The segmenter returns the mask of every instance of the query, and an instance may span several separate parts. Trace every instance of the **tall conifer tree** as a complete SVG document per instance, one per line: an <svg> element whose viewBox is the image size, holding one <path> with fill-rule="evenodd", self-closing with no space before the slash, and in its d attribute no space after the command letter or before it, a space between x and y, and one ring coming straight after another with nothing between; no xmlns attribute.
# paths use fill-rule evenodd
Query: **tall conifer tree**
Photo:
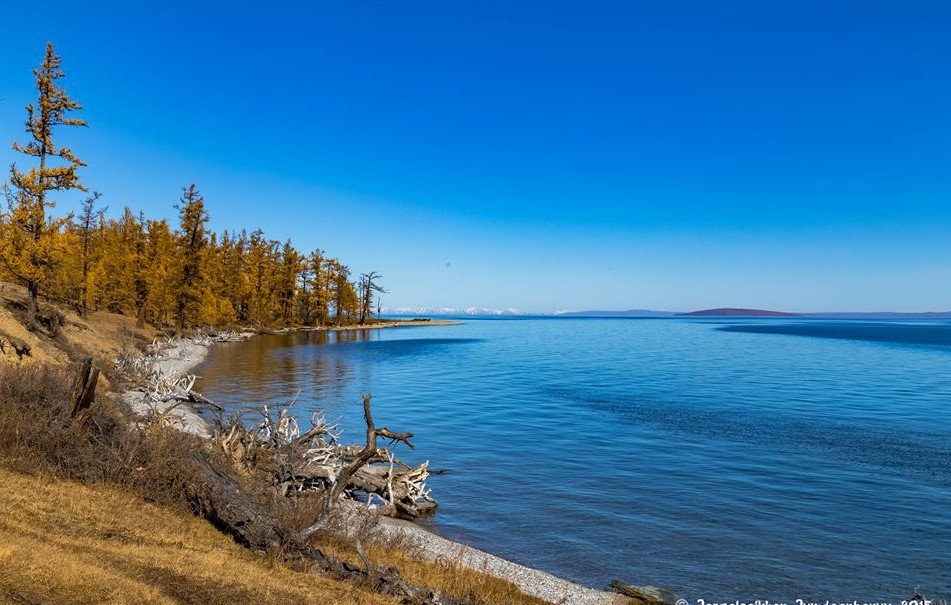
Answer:
<svg viewBox="0 0 951 605"><path fill-rule="evenodd" d="M195 185L191 185L185 188L178 208L180 217L180 229L178 235L179 258L181 263L178 284L176 317L179 330L194 325L197 320L202 289L201 285L202 252L207 243L207 223L209 218L204 206L204 200Z"/></svg>
<svg viewBox="0 0 951 605"><path fill-rule="evenodd" d="M8 213L4 222L5 232L0 240L0 255L7 271L26 287L29 295L29 310L31 317L35 318L40 285L49 278L59 254L56 235L67 219L47 220L46 210L55 206L48 193L73 189L86 190L78 178L77 169L86 165L67 147L57 145L53 139L54 129L60 126L86 126L85 120L69 117L71 112L82 109L81 105L70 98L57 81L66 74L61 68L61 61L54 51L52 43L48 43L43 61L34 72L38 98L36 105L27 105L26 132L30 135L26 145L13 142L13 149L35 160L38 164L25 171L19 170L15 164L11 168L10 181L13 188L8 197Z"/></svg>

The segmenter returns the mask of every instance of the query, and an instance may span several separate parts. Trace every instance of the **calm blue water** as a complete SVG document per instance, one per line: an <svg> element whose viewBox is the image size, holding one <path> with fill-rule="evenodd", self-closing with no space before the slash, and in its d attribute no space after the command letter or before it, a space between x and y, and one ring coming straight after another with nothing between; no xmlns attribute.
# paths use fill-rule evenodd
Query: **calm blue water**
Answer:
<svg viewBox="0 0 951 605"><path fill-rule="evenodd" d="M918 586L929 596L951 596L951 323L749 320L534 319L530 320L469 320L463 325L335 334L319 333L261 337L245 343L222 345L201 369L201 390L212 399L238 406L289 401L300 391L296 408L304 418L313 404L340 418L350 440L362 441L361 393L372 392L376 422L417 433L415 452L402 451L407 460L430 459L433 467L449 471L429 481L441 506L434 522L439 532L520 562L601 588L612 579L663 586L689 599L907 599Z"/></svg>

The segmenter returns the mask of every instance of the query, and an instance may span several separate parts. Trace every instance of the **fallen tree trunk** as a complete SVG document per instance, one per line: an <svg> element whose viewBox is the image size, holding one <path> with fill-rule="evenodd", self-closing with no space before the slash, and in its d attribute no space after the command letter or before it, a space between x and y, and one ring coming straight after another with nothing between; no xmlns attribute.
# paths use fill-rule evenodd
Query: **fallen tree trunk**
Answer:
<svg viewBox="0 0 951 605"><path fill-rule="evenodd" d="M382 568L367 564L364 570L324 553L281 524L270 510L256 501L252 495L243 490L239 483L214 465L205 452L195 452L194 460L198 478L189 495L197 512L229 535L238 543L260 553L278 553L285 559L332 578L364 585L377 592L395 597L407 605L462 605L466 602L404 581L395 568Z"/></svg>
<svg viewBox="0 0 951 605"><path fill-rule="evenodd" d="M427 463L398 475L394 474L392 454L382 452L377 446L378 437L388 439L392 442L402 442L412 449L411 440L414 433L396 433L386 427L376 428L372 415L370 395L364 395L363 408L366 427L366 444L353 460L342 467L333 482L325 503L325 513L328 513L347 487L356 488L365 492L368 497L375 495L388 505L390 515L412 519L418 518L421 514L431 512L435 507L435 502L430 499L423 486L428 473ZM383 458L391 462L390 468L377 471L381 467L368 467L369 462ZM428 502L418 503L417 493Z"/></svg>

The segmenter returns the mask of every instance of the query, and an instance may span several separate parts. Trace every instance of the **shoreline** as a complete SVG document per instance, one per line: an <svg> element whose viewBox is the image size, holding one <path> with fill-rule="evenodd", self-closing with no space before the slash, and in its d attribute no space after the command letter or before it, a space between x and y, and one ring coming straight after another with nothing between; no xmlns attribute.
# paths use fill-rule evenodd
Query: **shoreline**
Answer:
<svg viewBox="0 0 951 605"><path fill-rule="evenodd" d="M383 536L404 539L418 549L422 559L431 562L452 561L471 570L511 582L526 594L549 602L567 605L620 605L632 601L622 595L581 585L540 570L524 566L462 543L454 541L412 522L380 516L379 528ZM142 416L152 413L166 414L176 422L179 429L206 439L211 437L211 424L201 416L193 404L170 401L162 403L151 402L143 389L124 391L121 396L130 404L135 412ZM209 338L199 339L181 339L171 343L156 354L152 363L152 369L171 379L181 379L206 359L216 341ZM407 327L407 323L341 328L346 329L380 329L394 327ZM454 325L460 323L441 319L444 323L414 322L408 325ZM242 333L243 338L251 338L257 334Z"/></svg>
<svg viewBox="0 0 951 605"><path fill-rule="evenodd" d="M410 521L381 516L378 528L385 537L395 538L398 542L404 540L420 552L422 559L434 563L445 562L456 563L470 570L510 582L519 588L523 593L553 604L576 605L622 605L634 602L623 595L584 586L538 569L528 567L446 537Z"/></svg>
<svg viewBox="0 0 951 605"><path fill-rule="evenodd" d="M161 402L151 400L147 391L142 387L121 392L121 396L138 416L144 417L150 414L163 414L172 419L180 430L206 439L212 437L211 424L201 416L193 404L172 400ZM206 359L211 347L211 342L203 342L193 339L180 339L163 348L151 360L149 369L170 380L179 380Z"/></svg>
<svg viewBox="0 0 951 605"><path fill-rule="evenodd" d="M397 328L412 327L461 325L463 321L440 319L415 318L411 319L399 319L383 320L368 324L363 324L336 326L331 325L298 327L273 330L262 330L255 333L262 334L284 334L298 332L314 332L327 331L338 332Z"/></svg>

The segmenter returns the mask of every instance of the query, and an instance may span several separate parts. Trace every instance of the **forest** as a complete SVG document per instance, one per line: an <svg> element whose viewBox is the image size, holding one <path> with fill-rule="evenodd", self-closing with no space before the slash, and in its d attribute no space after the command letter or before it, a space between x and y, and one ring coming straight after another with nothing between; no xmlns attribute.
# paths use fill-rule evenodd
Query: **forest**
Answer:
<svg viewBox="0 0 951 605"><path fill-rule="evenodd" d="M12 146L24 159L11 165L9 182L1 186L6 206L0 213L0 280L21 284L29 293L29 315L35 317L41 300L69 305L83 315L94 309L134 316L138 321L182 331L198 327L248 326L258 328L363 324L372 319L378 294L385 292L375 271L353 277L349 267L323 250L299 251L288 241L269 238L262 230L212 232L204 197L195 183L184 186L175 206L178 212L177 225L163 218L150 218L127 207L117 218L108 216L102 193L89 190L81 180L81 169L87 165L73 149L56 144L56 134L62 129L88 126L78 115L83 106L68 95L60 81L66 76L52 44L48 44L41 64L34 72L38 101L26 107L25 137ZM82 201L78 212L54 214L56 205L71 194Z"/></svg>

